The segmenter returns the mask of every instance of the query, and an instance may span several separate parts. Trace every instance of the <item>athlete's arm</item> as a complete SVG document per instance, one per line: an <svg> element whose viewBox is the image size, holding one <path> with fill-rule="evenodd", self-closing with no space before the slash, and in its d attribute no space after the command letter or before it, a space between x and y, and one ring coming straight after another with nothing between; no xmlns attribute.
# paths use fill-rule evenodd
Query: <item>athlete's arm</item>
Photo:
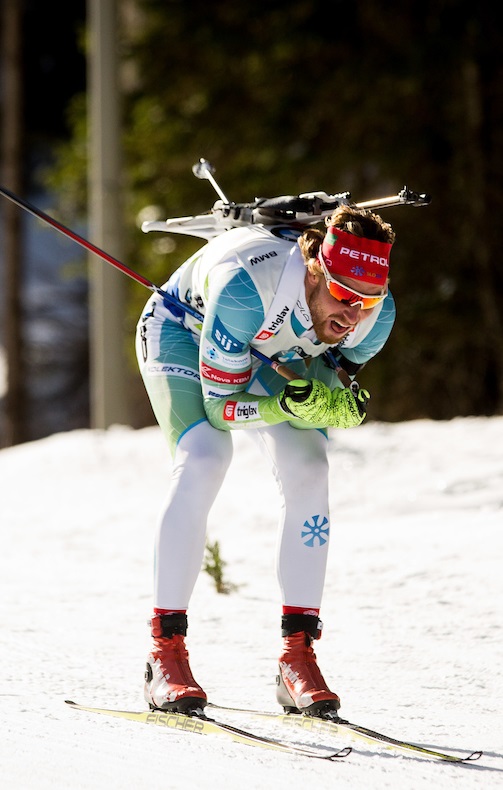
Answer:
<svg viewBox="0 0 503 790"><path fill-rule="evenodd" d="M200 341L200 372L205 408L209 421L214 427L224 430L230 430L261 427L288 420L288 415L281 410L275 397L262 397L245 392L252 375L252 363L250 343L261 327L265 316L263 303L249 273L237 264L222 264L214 268L208 287L205 314Z"/></svg>

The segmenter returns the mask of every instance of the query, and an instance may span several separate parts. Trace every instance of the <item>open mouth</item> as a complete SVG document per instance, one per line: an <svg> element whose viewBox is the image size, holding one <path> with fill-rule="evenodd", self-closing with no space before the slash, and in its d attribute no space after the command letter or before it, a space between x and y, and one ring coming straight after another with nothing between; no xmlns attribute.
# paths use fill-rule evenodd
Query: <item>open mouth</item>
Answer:
<svg viewBox="0 0 503 790"><path fill-rule="evenodd" d="M333 332L337 334L345 334L350 331L351 327L343 325L338 322L334 320L331 320L330 325Z"/></svg>

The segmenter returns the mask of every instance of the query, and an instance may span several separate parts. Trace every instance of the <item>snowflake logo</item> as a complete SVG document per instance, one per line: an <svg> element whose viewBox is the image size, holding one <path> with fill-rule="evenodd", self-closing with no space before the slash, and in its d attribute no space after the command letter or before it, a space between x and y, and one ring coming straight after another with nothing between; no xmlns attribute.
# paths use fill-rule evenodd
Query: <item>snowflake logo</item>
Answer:
<svg viewBox="0 0 503 790"><path fill-rule="evenodd" d="M357 277L361 277L365 274L365 270L363 267L359 266L356 266L352 267L351 272L353 274Z"/></svg>
<svg viewBox="0 0 503 790"><path fill-rule="evenodd" d="M322 522L318 523L321 517L320 515L312 515L312 524L307 520L305 521L303 526L304 528L301 533L301 536L305 545L311 548L316 545L321 546L323 545L328 541L329 527L324 528L328 523L328 519L324 515Z"/></svg>

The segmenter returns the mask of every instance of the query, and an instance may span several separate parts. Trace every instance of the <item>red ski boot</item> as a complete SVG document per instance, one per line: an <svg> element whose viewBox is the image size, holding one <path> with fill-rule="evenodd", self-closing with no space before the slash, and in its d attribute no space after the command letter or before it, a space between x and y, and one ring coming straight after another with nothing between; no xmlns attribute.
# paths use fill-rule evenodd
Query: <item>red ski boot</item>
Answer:
<svg viewBox="0 0 503 790"><path fill-rule="evenodd" d="M207 703L207 695L194 679L189 665L188 654L185 644L185 638L187 631L187 618L185 614L160 615L156 614L152 618L151 622L153 641L153 647L147 659L144 692L145 700L152 709L159 709L188 714L197 710L201 711Z"/></svg>
<svg viewBox="0 0 503 790"><path fill-rule="evenodd" d="M277 700L284 708L286 712L299 712L314 716L322 716L330 712L337 712L340 706L340 698L329 689L316 662L316 656L311 645L314 639L320 637L318 616L293 614L283 616L282 620L283 652L279 660L279 674L277 678Z"/></svg>

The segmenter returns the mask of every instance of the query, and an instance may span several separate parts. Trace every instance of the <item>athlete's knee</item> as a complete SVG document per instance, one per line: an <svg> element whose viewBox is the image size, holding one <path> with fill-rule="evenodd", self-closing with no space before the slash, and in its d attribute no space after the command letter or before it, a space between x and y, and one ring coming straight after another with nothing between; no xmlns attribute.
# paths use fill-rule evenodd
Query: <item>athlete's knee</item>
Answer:
<svg viewBox="0 0 503 790"><path fill-rule="evenodd" d="M192 428L183 435L179 441L175 455L175 464L182 464L185 468L190 467L192 476L201 482L208 478L223 479L226 473L232 458L232 440L230 434L216 429L211 426L205 421Z"/></svg>
<svg viewBox="0 0 503 790"><path fill-rule="evenodd" d="M299 486L300 490L312 489L324 484L328 478L329 466L325 438L321 442L316 436L310 441L306 441L304 437L290 453L284 453L279 468L279 472L282 479L288 478L290 486Z"/></svg>

